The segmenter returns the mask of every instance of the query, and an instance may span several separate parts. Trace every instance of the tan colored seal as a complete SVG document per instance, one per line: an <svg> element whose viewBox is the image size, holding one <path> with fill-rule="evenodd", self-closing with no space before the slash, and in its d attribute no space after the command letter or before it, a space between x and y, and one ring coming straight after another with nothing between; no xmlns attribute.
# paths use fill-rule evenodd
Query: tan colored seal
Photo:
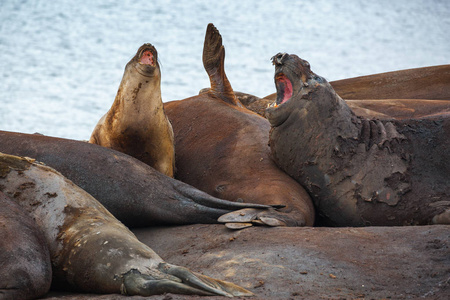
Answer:
<svg viewBox="0 0 450 300"><path fill-rule="evenodd" d="M0 153L0 186L3 193L10 196L32 217L43 234L49 250L56 285L63 284L84 292L101 293L117 293L146 296L167 293L233 296L249 296L253 293L231 283L214 279L203 275L194 273L185 268L168 264L150 248L141 242L94 198L53 169L37 163L32 160Z"/></svg>
<svg viewBox="0 0 450 300"><path fill-rule="evenodd" d="M110 109L99 121L92 134L89 142L113 149L130 155L144 162L164 174L173 177L175 160L173 130L164 112L161 96L160 84L161 78L156 49L150 44L144 44L139 49L136 54L125 67L125 71L118 91L115 100Z"/></svg>

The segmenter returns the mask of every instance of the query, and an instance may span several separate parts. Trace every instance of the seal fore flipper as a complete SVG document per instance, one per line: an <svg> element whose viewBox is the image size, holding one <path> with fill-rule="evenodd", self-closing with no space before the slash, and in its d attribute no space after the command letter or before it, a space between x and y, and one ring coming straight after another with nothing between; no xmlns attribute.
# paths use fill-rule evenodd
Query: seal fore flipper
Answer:
<svg viewBox="0 0 450 300"><path fill-rule="evenodd" d="M137 270L133 269L123 275L123 281L121 289L122 294L131 295L137 295L146 296L165 293L189 294L194 295L217 295L230 297L237 296L251 296L254 294L249 291L232 283L211 278L207 276L192 272L186 268L165 263L161 263L158 268L164 278L157 278L141 273ZM163 276L167 274L174 279Z"/></svg>
<svg viewBox="0 0 450 300"><path fill-rule="evenodd" d="M294 220L284 213L276 211L272 208L266 209L265 210L253 208L247 208L225 214L221 216L217 221L221 223L226 223L226 227L232 229L240 229L248 227L253 224L256 225L265 225L273 227L284 226L305 226L302 224L302 220ZM243 225L240 226L236 223L240 223ZM303 223L305 222L303 219Z"/></svg>
<svg viewBox="0 0 450 300"><path fill-rule="evenodd" d="M203 63L210 80L211 86L209 93L232 105L243 106L236 97L230 83L227 78L224 67L225 49L222 43L222 38L216 27L211 23L208 25L205 37L203 52Z"/></svg>

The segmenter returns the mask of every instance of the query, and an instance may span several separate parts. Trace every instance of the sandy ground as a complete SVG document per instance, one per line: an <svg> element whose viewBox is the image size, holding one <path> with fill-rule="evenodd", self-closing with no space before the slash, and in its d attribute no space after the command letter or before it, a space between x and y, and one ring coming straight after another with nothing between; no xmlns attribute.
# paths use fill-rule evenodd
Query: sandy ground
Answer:
<svg viewBox="0 0 450 300"><path fill-rule="evenodd" d="M252 291L256 296L248 299L447 299L450 294L450 226L387 227L345 228L271 228L259 227L249 228L239 231L231 231L220 225L191 225L189 226L140 229L133 230L139 239L150 246L168 262L184 266L205 275L234 282ZM45 299L126 299L120 295L100 295L60 293L50 292ZM130 299L224 299L220 297L203 297L167 294L153 297L126 297Z"/></svg>

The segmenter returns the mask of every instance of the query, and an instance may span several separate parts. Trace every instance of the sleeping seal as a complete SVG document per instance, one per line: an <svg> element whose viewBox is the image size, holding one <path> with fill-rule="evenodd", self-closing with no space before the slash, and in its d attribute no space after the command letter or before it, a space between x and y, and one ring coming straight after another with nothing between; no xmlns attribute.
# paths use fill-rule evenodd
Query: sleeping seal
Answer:
<svg viewBox="0 0 450 300"><path fill-rule="evenodd" d="M183 224L208 223L217 223L217 219L223 215L238 210L248 208L262 209L261 212L252 212L256 219L267 213L274 215L282 215L282 213L271 209L264 205L248 203L237 203L216 198L189 185L164 175L142 162L130 156L120 152L93 144L73 140L37 135L0 131L0 152L21 156L31 157L57 170L77 185L89 193L101 203L117 218L127 226L132 227L138 227L168 224L178 225ZM243 212L238 212L238 216Z"/></svg>
<svg viewBox="0 0 450 300"><path fill-rule="evenodd" d="M54 169L35 162L30 159L0 153L0 190L11 198L27 213L35 220L38 228L42 232L50 253L53 275L57 286L68 286L73 289L93 293L117 293L146 296L165 293L234 296L250 296L252 293L234 284L194 273L185 268L169 264L162 259L150 248L138 240L133 233L120 222L89 194L64 177ZM16 235L27 234L21 231ZM2 244L2 248L10 246ZM19 276L23 274L10 274Z"/></svg>
<svg viewBox="0 0 450 300"><path fill-rule="evenodd" d="M0 247L0 299L35 299L43 296L50 288L52 277L52 271L49 250L43 234L38 227L35 221L24 211L22 207L0 191L0 234L1 238ZM1 169L0 176L3 176Z"/></svg>

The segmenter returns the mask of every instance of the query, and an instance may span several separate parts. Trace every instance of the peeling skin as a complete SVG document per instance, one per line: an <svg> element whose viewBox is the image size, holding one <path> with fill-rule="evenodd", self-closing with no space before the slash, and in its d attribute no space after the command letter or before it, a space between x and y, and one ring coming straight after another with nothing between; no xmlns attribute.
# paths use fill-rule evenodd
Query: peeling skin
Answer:
<svg viewBox="0 0 450 300"><path fill-rule="evenodd" d="M157 50L150 44L144 44L138 50L136 54L127 65L115 99L109 111L100 119L91 136L89 142L117 150L132 156L155 168L162 173L170 177L174 176L175 159L174 140L172 127L165 114L161 97L161 75L157 57Z"/></svg>
<svg viewBox="0 0 450 300"><path fill-rule="evenodd" d="M283 97L283 84L279 86L276 79L278 93L277 104L267 109L266 114L271 124L270 143L272 154L277 164L306 188L312 197L324 223L341 226L431 224L434 216L443 212L447 208L440 206L430 206L434 201L450 200L450 184L447 177L450 172L449 138L450 120L448 116L418 120L390 120L368 119L357 116L337 94L326 80L311 71L308 63L294 55L279 54L273 58L276 66L276 78L283 74L292 81L294 92L291 98L283 103L278 103ZM441 220L446 218L435 218Z"/></svg>
<svg viewBox="0 0 450 300"><path fill-rule="evenodd" d="M130 230L121 223L96 200L86 192L64 177L58 172L46 166L31 162L22 158L0 153L0 168L2 172L0 179L1 192L11 197L32 217L43 234L49 250L53 269L54 284L62 286L68 285L73 289L96 293L124 293L134 295L149 295L169 292L187 294L239 296L249 296L253 293L231 283L218 280L202 275L193 273L187 269L166 263L148 246L140 242ZM18 195L17 190L21 191Z"/></svg>

